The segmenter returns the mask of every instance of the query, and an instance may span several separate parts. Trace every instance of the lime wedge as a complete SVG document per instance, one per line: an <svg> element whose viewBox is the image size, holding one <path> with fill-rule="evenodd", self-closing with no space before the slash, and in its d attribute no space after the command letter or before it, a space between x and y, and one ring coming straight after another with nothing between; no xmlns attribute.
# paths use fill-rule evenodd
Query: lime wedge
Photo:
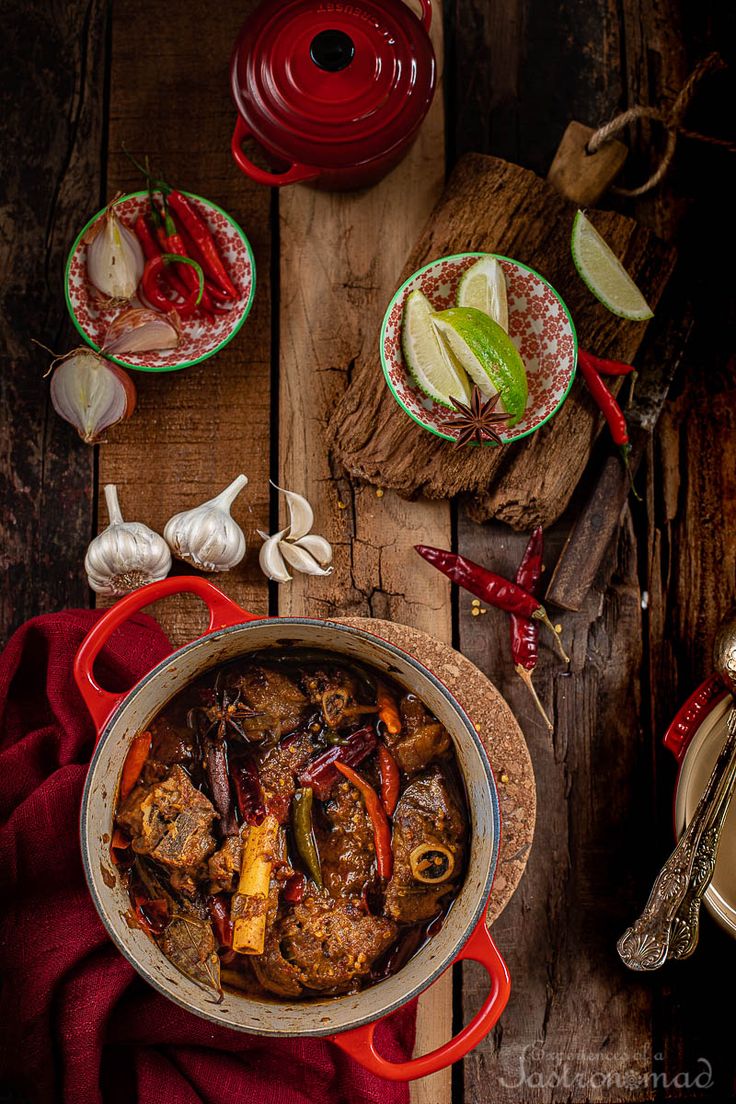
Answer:
<svg viewBox="0 0 736 1104"><path fill-rule="evenodd" d="M501 326L485 313L473 307L456 307L436 313L433 320L436 330L486 399L500 392L500 406L511 416L508 425L513 426L520 420L525 410L528 394L526 371L518 350Z"/></svg>
<svg viewBox="0 0 736 1104"><path fill-rule="evenodd" d="M504 331L508 332L508 311L506 282L502 266L495 258L488 256L479 259L463 276L458 286L457 303L458 307L474 307L489 315Z"/></svg>
<svg viewBox="0 0 736 1104"><path fill-rule="evenodd" d="M629 320L644 321L654 316L640 291L611 249L580 209L574 218L571 241L571 248L573 260L579 274L589 289L612 313Z"/></svg>
<svg viewBox="0 0 736 1104"><path fill-rule="evenodd" d="M404 309L402 328L402 347L407 368L422 391L439 404L452 408L452 397L465 403L470 399L471 390L464 369L443 345L432 323L434 315L431 305L421 291L415 290L408 295Z"/></svg>

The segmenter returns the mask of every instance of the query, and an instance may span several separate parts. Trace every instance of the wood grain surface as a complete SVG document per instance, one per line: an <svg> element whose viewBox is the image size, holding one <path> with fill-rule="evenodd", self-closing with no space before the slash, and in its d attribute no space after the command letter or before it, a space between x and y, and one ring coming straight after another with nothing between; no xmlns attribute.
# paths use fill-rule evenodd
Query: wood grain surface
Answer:
<svg viewBox="0 0 736 1104"><path fill-rule="evenodd" d="M658 743L675 708L709 670L713 633L736 592L736 367L733 361L734 295L723 261L733 253L734 162L716 149L682 140L666 186L634 203L608 194L599 206L629 217L678 247L678 274L696 321L673 391L638 475L644 503L630 502L582 610L560 618L573 655L569 675L544 647L535 681L556 725L550 738L509 663L505 619L496 611L472 618L468 596L451 594L443 579L420 572L408 549L415 539L441 543L510 572L526 539L498 522L479 527L466 506L403 499L347 480L320 445L330 416L371 346L382 312L443 184L445 150L450 171L465 153L492 155L544 177L571 118L593 128L633 103L669 104L695 62L716 47L733 60L734 6L679 0L445 1L444 92L412 156L376 190L335 197L299 189L272 195L248 183L231 163L228 147L234 116L228 93L228 57L239 26L255 3L209 11L189 0L179 4L8 1L3 8L2 227L2 577L3 631L43 610L90 603L81 568L102 480L118 480L126 512L158 527L180 506L207 497L242 469L252 481L234 511L252 539L246 564L220 580L227 592L252 608L383 617L412 624L458 646L501 689L523 727L538 781L540 819L526 874L493 932L512 970L512 998L499 1027L452 1076L414 1088L415 1101L461 1104L542 1104L735 1098L736 1068L731 1024L719 998L736 988L735 945L706 917L695 958L648 979L629 975L615 958L615 937L640 910L654 874L670 850L673 765ZM81 224L116 190L140 184L119 149L123 141L181 184L219 201L241 221L256 249L258 288L253 315L226 353L186 373L137 378L141 405L134 421L114 431L99 453L84 447L51 410L33 337L62 352L76 342L64 317L62 274L67 249ZM280 512L267 476L309 490L319 528L336 543L336 573L271 595L256 566L256 526L274 529ZM733 66L699 90L687 119L693 128L732 136ZM642 182L661 154L662 134L643 124L621 136L631 150L620 176L627 186ZM454 974L454 1027L473 1016L485 992L485 979L470 966ZM584 498L584 483L546 535L548 572ZM425 1048L451 1029L448 993L422 1015ZM163 622L177 643L198 630L200 614L184 606L160 611ZM668 292L644 341L651 346L683 303ZM604 433L594 444L587 479L609 454ZM475 515L488 516L497 505L480 498ZM523 524L510 498L503 515ZM704 1072L701 1089L683 1080Z"/></svg>
<svg viewBox="0 0 736 1104"><path fill-rule="evenodd" d="M506 447L458 450L414 424L397 404L383 378L379 354L379 326L366 355L357 362L350 386L330 422L330 438L337 459L354 475L374 484L390 487L407 496L449 497L471 492L473 516L482 521L494 516L518 529L551 524L562 514L587 464L602 419L581 378L575 380L570 395L555 417L532 436ZM543 179L517 165L470 153L459 162L420 239L394 282L394 289L419 268L436 258L466 251L488 251L516 258L540 272L559 292L570 310L580 344L599 355L632 362L646 327L615 317L594 298L573 268L569 239L576 207ZM673 253L629 219L612 211L591 216L599 231L632 274L652 306L658 303L674 263Z"/></svg>
<svg viewBox="0 0 736 1104"><path fill-rule="evenodd" d="M134 373L139 399L135 419L111 431L99 451L99 484L116 483L123 513L132 520L142 520L160 533L171 515L211 498L243 471L250 481L231 510L245 532L252 553L222 580L228 593L247 609L264 613L268 607L268 586L258 567L254 548L260 543L255 530L269 528L269 501L271 397L271 232L269 191L249 183L234 167L228 144L235 119L227 91L229 51L252 3L229 9L208 27L208 48L204 52L198 30L202 7L192 0L177 5L175 36L169 19L151 19L151 5L142 0L114 7L109 128L108 194L142 188L142 177L125 156L124 147L140 160L149 154L154 168L171 183L217 202L239 222L254 247L257 297L238 339L213 358L180 373ZM156 613L176 645L193 638L205 626L204 610L187 598L168 599ZM100 526L107 523L104 502L100 505ZM173 571L187 571L181 563Z"/></svg>

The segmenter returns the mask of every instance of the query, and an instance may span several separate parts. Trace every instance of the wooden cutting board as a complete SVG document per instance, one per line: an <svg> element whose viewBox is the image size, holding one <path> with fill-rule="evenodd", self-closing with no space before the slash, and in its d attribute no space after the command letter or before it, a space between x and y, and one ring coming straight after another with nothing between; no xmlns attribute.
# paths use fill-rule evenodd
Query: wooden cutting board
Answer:
<svg viewBox="0 0 736 1104"><path fill-rule="evenodd" d="M460 494L473 495L472 515L481 522L496 517L519 529L553 523L565 509L587 463L602 420L582 381L576 378L569 397L555 417L531 437L505 447L457 450L413 423L394 400L382 376L377 332L368 354L357 362L350 386L336 408L329 425L329 440L335 457L355 476L408 497L450 498ZM517 165L484 155L469 154L460 160L397 281L397 287L416 270L433 259L464 251L490 251L513 257L539 271L559 292L571 312L581 346L598 355L631 362L647 329L645 324L618 319L597 301L575 271L570 250L570 237L576 205L562 196L550 183ZM674 266L675 252L631 219L611 211L592 213L591 219L655 309Z"/></svg>

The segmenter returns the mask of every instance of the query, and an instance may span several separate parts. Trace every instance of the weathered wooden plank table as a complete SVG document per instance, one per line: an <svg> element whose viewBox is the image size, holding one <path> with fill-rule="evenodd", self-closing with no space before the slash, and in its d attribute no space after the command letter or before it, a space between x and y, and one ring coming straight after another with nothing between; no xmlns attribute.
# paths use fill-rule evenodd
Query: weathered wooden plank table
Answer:
<svg viewBox="0 0 736 1104"><path fill-rule="evenodd" d="M279 508L268 477L308 493L337 555L330 579L298 579L277 593L262 580L254 555L221 582L233 597L256 612L383 617L413 625L454 643L492 678L517 713L533 755L541 815L527 876L493 931L515 979L511 1002L498 1030L460 1068L414 1086L415 1101L641 1101L731 1095L736 1084L732 1023L720 1004L736 986L736 947L708 921L695 959L644 979L626 973L615 955L615 938L637 911L670 844L669 804L674 770L657 745L672 711L708 670L713 629L733 598L736 543L735 373L723 320L734 314L720 270L706 266L706 241L722 237L734 186L733 168L719 151L684 144L668 187L635 204L610 201L680 245L680 275L647 340L650 355L672 355L687 328L673 323L691 309L696 321L684 362L643 467L644 503L632 503L582 612L562 618L574 659L568 676L544 659L539 690L556 726L550 738L508 662L504 617L470 618L468 597L452 599L441 577L419 566L409 550L417 541L450 546L511 571L525 539L498 525L476 526L463 508L443 502L406 502L379 488L355 485L331 462L323 443L326 423L395 286L397 274L441 190L447 166L468 150L493 153L544 173L570 117L595 126L634 102L670 101L695 61L716 46L733 49L729 13L668 0L562 0L553 6L525 0L447 0L432 29L445 83L411 155L384 183L365 194L338 195L297 188L274 194L246 182L230 160L229 139L234 119L227 74L230 47L253 2L212 10L196 3L37 2L5 4L2 238L2 599L5 630L39 612L91 601L81 569L84 547L98 525L98 487L112 481L140 517L159 530L171 512L207 497L242 469L250 478L244 525L250 531L276 528ZM247 327L219 357L185 373L140 379L138 414L96 451L83 447L49 407L35 338L61 351L72 344L62 293L63 259L78 228L106 198L140 184L120 147L148 154L170 179L223 205L244 226L255 248L259 290ZM466 967L421 1000L419 1047L434 1046L478 1007L486 980ZM157 611L175 643L195 633L200 612L182 601ZM705 130L728 122L719 104L733 98L732 76L695 106ZM653 136L646 127L633 136L629 172L646 174ZM547 535L550 563L564 538L568 517Z"/></svg>

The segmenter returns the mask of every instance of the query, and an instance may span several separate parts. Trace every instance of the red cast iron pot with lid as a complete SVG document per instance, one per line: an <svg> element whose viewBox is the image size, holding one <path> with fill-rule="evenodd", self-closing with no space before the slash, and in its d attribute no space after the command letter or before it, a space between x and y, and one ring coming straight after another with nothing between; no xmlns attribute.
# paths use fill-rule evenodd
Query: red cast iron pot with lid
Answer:
<svg viewBox="0 0 736 1104"><path fill-rule="evenodd" d="M93 901L112 940L140 975L162 994L197 1015L227 1028L268 1036L325 1036L378 1076L394 1080L408 1080L429 1075L464 1057L495 1026L509 998L510 980L507 968L488 931L486 917L500 841L500 809L493 775L477 731L460 704L436 676L413 657L369 632L329 621L306 618L261 618L245 611L202 577L175 577L147 585L120 600L103 615L83 641L75 659L74 676L99 733L84 789L80 819L83 867ZM326 649L388 674L422 699L450 732L466 791L470 821L468 862L463 883L438 932L396 974L354 994L306 1001L266 1000L225 991L221 996L180 973L143 931L128 924L129 902L127 890L110 860L109 850L118 781L133 735L146 728L176 693L211 669L264 648L277 649L285 644ZM455 962L466 959L481 962L490 977L490 991L479 1012L454 1038L431 1053L397 1064L378 1053L373 1039L377 1022L418 995ZM164 597L183 593L199 596L210 612L206 634L170 654L127 693L111 693L99 685L94 663L113 632L137 611Z"/></svg>
<svg viewBox="0 0 736 1104"><path fill-rule="evenodd" d="M431 0L421 0L421 18L402 0L265 0L243 26L231 59L231 89L239 115L231 145L234 159L249 179L274 187L305 181L326 189L354 189L372 184L390 170L407 152L431 104L436 84L436 62L430 39ZM272 172L259 167L244 153L243 140L253 138L270 158L287 167Z"/></svg>

